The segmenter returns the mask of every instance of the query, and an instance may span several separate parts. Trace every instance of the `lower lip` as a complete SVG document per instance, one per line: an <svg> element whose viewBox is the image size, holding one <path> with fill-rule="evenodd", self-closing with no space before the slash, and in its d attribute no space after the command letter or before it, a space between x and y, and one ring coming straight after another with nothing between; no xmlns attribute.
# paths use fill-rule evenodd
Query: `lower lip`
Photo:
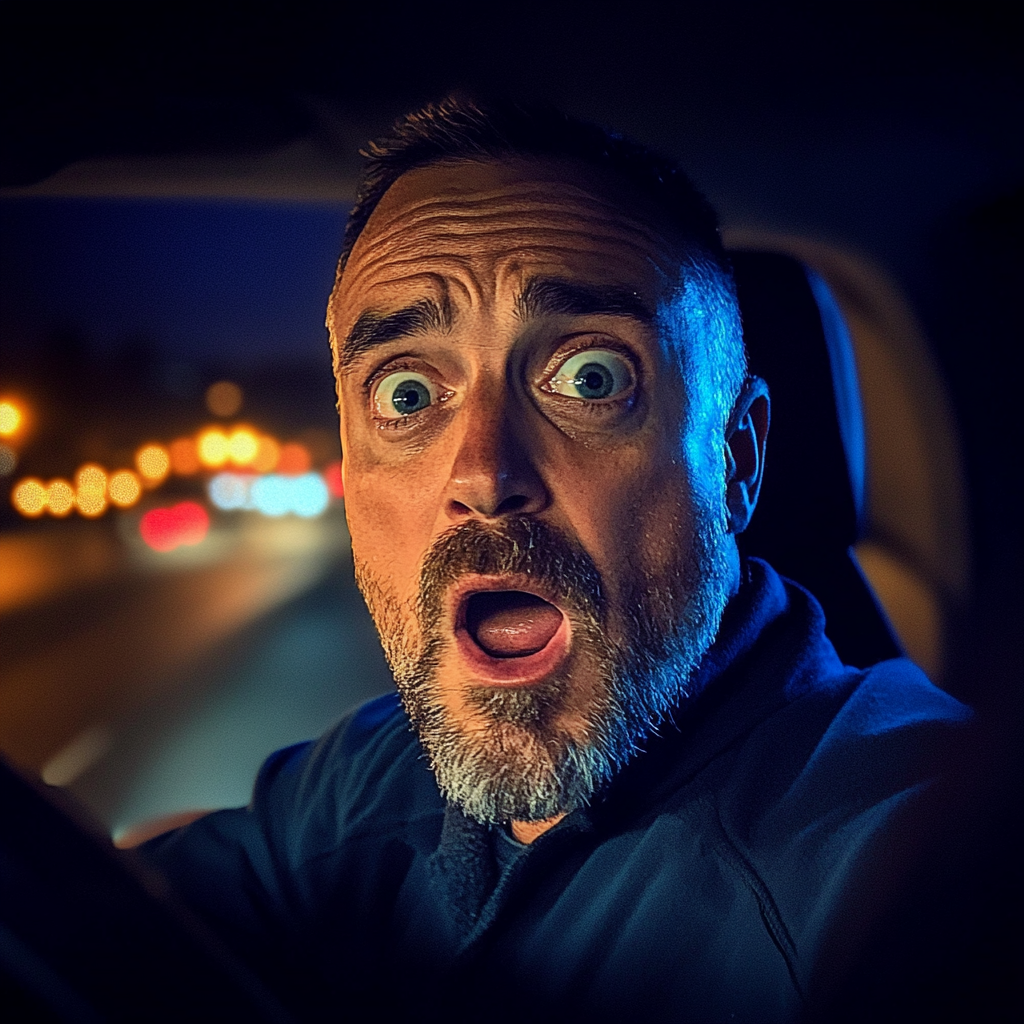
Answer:
<svg viewBox="0 0 1024 1024"><path fill-rule="evenodd" d="M473 640L463 625L456 629L457 648L462 658L472 671L474 680L486 685L505 687L529 686L543 682L554 674L568 656L570 647L570 631L567 619L563 613L562 621L554 634L544 648L532 654L518 657L496 658L489 655Z"/></svg>

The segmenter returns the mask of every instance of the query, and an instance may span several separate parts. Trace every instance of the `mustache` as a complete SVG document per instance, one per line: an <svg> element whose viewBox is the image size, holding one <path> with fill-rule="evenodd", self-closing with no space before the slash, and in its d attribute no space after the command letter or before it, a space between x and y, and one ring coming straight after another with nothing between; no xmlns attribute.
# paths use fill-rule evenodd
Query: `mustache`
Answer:
<svg viewBox="0 0 1024 1024"><path fill-rule="evenodd" d="M498 575L525 575L536 581L570 610L585 618L603 622L606 602L601 575L589 554L578 543L550 524L528 516L514 516L492 526L473 519L450 529L439 537L428 552L421 568L418 607L420 623L437 623L442 611L444 596L450 586L465 574Z"/></svg>

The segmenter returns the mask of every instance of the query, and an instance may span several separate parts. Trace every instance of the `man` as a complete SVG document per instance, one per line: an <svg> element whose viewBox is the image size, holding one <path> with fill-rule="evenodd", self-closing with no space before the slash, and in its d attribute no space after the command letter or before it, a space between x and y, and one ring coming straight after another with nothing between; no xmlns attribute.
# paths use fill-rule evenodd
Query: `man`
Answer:
<svg viewBox="0 0 1024 1024"><path fill-rule="evenodd" d="M941 748L967 712L902 660L861 671L843 667L825 636L817 602L758 561L741 564L735 543L757 504L770 416L766 385L747 374L731 273L711 210L674 166L598 129L548 112L447 101L411 114L374 148L349 227L328 314L338 387L346 501L357 580L379 630L400 694L371 702L318 741L276 753L263 767L249 808L214 813L146 848L192 905L300 1009L449 1016L453 1019L531 1017L785 1021L826 999L886 898L886 879L918 816Z"/></svg>

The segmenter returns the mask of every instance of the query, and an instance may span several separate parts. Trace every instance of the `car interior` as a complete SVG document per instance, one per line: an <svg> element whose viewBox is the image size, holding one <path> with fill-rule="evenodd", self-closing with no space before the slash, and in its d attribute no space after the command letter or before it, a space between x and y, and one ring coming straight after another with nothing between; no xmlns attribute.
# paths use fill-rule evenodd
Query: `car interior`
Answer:
<svg viewBox="0 0 1024 1024"><path fill-rule="evenodd" d="M354 12L304 20L268 11L221 20L160 13L152 24L58 4L3 9L6 154L0 162L0 943L0 1018L23 1021L179 1020L191 1017L287 1022L291 1014L188 912L131 847L212 809L246 804L257 767L275 749L319 733L349 710L393 687L372 623L353 584L323 312L346 214L355 197L359 146L404 110L453 88L545 99L676 155L722 214L724 242L734 267L750 370L768 381L772 406L764 487L741 553L764 559L820 599L830 640L850 666L906 655L977 715L966 749L950 751L950 779L900 905L888 909L829 1011L828 1020L1014 1019L1020 1008L1021 642L1020 401L1011 359L1020 341L1024 150L1011 126L1024 112L1019 53L999 15L769 14L748 4L611 15L523 8L519 57L469 22L455 30ZM108 494L87 514L88 469L99 468ZM364 43L390 39L384 72ZM596 53L610 80L594 81Z"/></svg>

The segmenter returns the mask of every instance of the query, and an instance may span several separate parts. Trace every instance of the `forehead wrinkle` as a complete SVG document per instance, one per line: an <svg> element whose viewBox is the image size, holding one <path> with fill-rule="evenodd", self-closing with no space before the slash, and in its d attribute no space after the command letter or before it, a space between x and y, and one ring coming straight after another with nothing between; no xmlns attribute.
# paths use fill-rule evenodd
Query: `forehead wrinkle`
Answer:
<svg viewBox="0 0 1024 1024"><path fill-rule="evenodd" d="M372 217L389 217L393 219L416 215L420 212L440 206L446 206L469 209L488 203L502 204L511 201L528 201L532 204L547 206L595 206L608 211L620 214L624 213L622 204L575 186L565 183L558 183L558 188L538 189L536 182L513 182L490 189L455 189L435 191L430 195L421 199L411 201L384 197ZM388 210L389 206L398 206L397 210L389 215Z"/></svg>
<svg viewBox="0 0 1024 1024"><path fill-rule="evenodd" d="M399 208L391 213L379 206L367 226L368 231L380 240L432 220L469 221L505 216L521 224L525 218L562 219L568 215L617 224L624 229L649 239L653 236L664 239L660 225L656 228L649 218L633 215L620 203L604 200L580 189L572 189L576 194L569 203L564 196L552 197L544 191L538 194L534 188L505 188L487 193L474 193L472 198L463 198L464 193L433 196ZM530 208L524 210L523 202Z"/></svg>
<svg viewBox="0 0 1024 1024"><path fill-rule="evenodd" d="M454 235L448 231L406 239L399 244L379 247L373 255L367 253L358 265L358 272L390 264L400 266L409 262L469 259L479 260L498 257L512 251L525 253L554 249L577 254L584 252L620 259L624 249L640 261L677 265L682 261L663 245L658 247L598 230L582 230L578 227L561 227L548 224L541 229L526 229L517 225L473 233ZM479 243L490 239L493 244L485 249Z"/></svg>
<svg viewBox="0 0 1024 1024"><path fill-rule="evenodd" d="M615 204L585 203L568 203L543 197L515 197L504 194L486 201L478 199L453 201L434 200L396 211L387 219L373 225L371 231L384 233L437 218L456 218L473 219L504 214L518 216L534 211L545 215L558 214L626 223L648 230L653 226L644 218L639 218Z"/></svg>
<svg viewBox="0 0 1024 1024"><path fill-rule="evenodd" d="M396 258L390 254L383 254L375 259L355 268L351 278L346 283L345 291L351 293L361 288L370 293L380 288L389 289L424 279L432 281L441 295L450 299L450 291L454 286L470 304L481 299L484 292L476 270L465 256L433 256L415 255L408 257ZM372 280L373 275L383 270L383 280ZM372 277L368 284L363 284L363 279L368 276ZM423 267L424 262L429 263L429 269Z"/></svg>
<svg viewBox="0 0 1024 1024"><path fill-rule="evenodd" d="M643 282L620 270L625 255L621 247L616 254L599 245L583 248L579 235L570 235L568 245L565 239L548 239L543 245L539 242L515 242L487 252L456 255L416 252L396 258L394 254L383 255L370 266L357 268L349 285L354 290L368 276L400 272L397 280L406 280L426 275L426 268L460 287L470 305L482 304L489 287L493 290L498 280L508 275L508 265L513 263L519 276L528 273L572 280L581 279L595 286L611 264L616 280L604 282L634 289ZM677 279L678 262L666 253L653 254L644 247L629 246L629 254L637 260L638 268L649 268L655 272L657 296L661 296L669 282ZM592 264L581 276L581 256ZM417 267L423 267L423 273L415 273ZM372 289L376 283L371 281L368 287Z"/></svg>
<svg viewBox="0 0 1024 1024"><path fill-rule="evenodd" d="M364 275L373 276L375 270L381 269L388 275L386 280L369 283L365 290L369 297L380 287L386 290L425 278L437 280L439 293L448 294L449 289L460 292L466 305L471 308L490 309L493 298L507 288L511 293L527 274L539 278L557 279L592 289L611 288L636 294L641 283L617 271L609 278L591 265L590 273L579 274L580 246L542 245L533 244L528 246L514 245L471 259L417 254L399 260L388 254L375 261L376 267L359 267L348 288L355 291ZM665 284L672 278L659 269L649 252L642 250L638 253L645 267L652 267L658 271L656 291L645 299L637 299L637 319L650 323L654 312L665 300ZM598 247L595 254L605 257L604 269L612 262L614 272L619 270L621 259ZM522 308L516 305L522 295L512 294L514 313L521 320ZM416 272L425 262L431 270ZM626 309L630 303L612 303Z"/></svg>
<svg viewBox="0 0 1024 1024"><path fill-rule="evenodd" d="M535 207L525 210L477 211L471 214L454 214L450 211L440 212L434 215L392 224L368 237L366 249L405 243L414 244L415 239L447 236L470 237L515 231L526 232L551 231L600 233L613 241L632 242L659 249L664 248L668 240L664 234L643 222L626 217L601 217L588 210L584 215L560 207L547 210Z"/></svg>
<svg viewBox="0 0 1024 1024"><path fill-rule="evenodd" d="M490 308L492 295L497 296L507 279L520 280L527 274L540 278L556 279L594 289L611 288L636 294L641 282L629 280L628 275L617 273L610 279L593 266L590 273L581 275L574 266L580 254L579 248L549 246L545 247L530 246L526 249L511 247L500 253L489 253L484 267L474 267L464 260L451 260L447 273L440 269L436 258L429 259L433 274L409 272L384 281L373 282L364 290L370 295L379 288L390 290L392 286L401 287L403 283L426 277L441 276L451 288L458 290L469 307ZM405 261L388 264L387 270L415 267L423 262L423 258L412 258ZM663 287L649 298L659 304ZM617 269L620 261L612 261ZM358 282L353 281L353 291ZM512 297L515 305L518 297Z"/></svg>

